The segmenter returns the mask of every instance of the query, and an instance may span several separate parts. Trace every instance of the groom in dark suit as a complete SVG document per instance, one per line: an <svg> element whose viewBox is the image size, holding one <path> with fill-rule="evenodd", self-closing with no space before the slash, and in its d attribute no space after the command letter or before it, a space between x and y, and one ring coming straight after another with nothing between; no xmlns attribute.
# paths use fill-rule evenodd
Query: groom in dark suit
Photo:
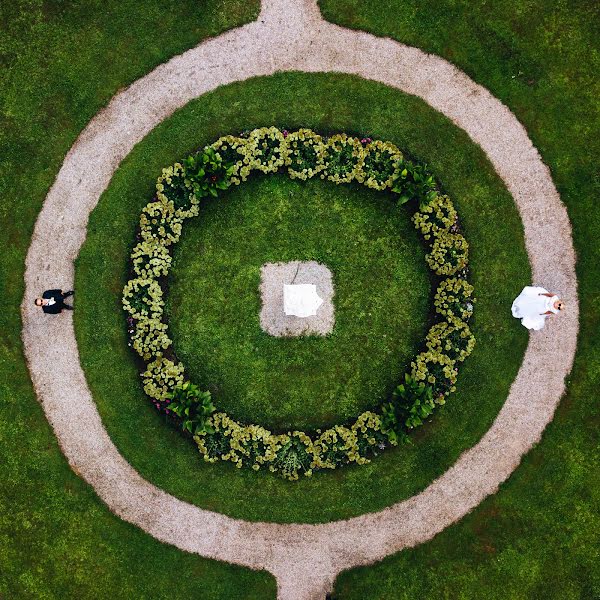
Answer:
<svg viewBox="0 0 600 600"><path fill-rule="evenodd" d="M43 292L42 297L35 299L35 305L42 308L44 313L51 314L58 314L64 309L69 310L73 310L72 306L66 304L64 301L67 297L74 295L74 291L69 291L64 293L59 289L54 289Z"/></svg>

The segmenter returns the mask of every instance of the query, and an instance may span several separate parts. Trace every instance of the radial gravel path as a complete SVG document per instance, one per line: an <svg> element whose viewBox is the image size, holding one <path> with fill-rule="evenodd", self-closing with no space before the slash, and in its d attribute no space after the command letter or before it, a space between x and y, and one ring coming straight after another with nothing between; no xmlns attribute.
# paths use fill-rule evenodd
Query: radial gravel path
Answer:
<svg viewBox="0 0 600 600"><path fill-rule="evenodd" d="M35 390L72 469L87 481L113 512L158 539L189 552L258 569L266 569L276 576L280 600L305 600L322 598L341 570L377 561L392 553L425 542L469 512L506 480L525 454L539 440L558 404L575 355L578 321L575 261L569 220L547 169L520 123L506 107L445 60L390 40L336 26L322 20L315 0L264 0L258 20L209 40L162 65L121 92L86 127L68 153L38 217L26 263L26 291L22 306L24 346ZM85 239L88 218L121 161L142 138L164 119L193 99L221 85L287 70L347 73L374 80L419 97L461 127L481 147L513 195L524 224L526 246L535 283L563 294L569 310L551 321L545 330L532 334L521 367L505 403L489 431L446 472L420 494L377 513L320 525L242 522L183 502L143 480L119 453L104 429L81 368L71 315L49 318L33 306L33 298L48 287L72 288L74 277L74 261Z"/></svg>

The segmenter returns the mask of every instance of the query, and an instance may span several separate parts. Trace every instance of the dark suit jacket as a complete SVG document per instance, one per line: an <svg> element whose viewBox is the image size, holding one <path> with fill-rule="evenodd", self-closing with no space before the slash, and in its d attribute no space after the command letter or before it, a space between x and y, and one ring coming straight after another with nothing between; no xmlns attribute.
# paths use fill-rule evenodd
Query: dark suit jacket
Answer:
<svg viewBox="0 0 600 600"><path fill-rule="evenodd" d="M51 314L57 314L61 312L64 306L64 298L61 289L54 289L45 291L42 295L42 299L49 299L53 298L55 300L55 304L42 307L44 313Z"/></svg>

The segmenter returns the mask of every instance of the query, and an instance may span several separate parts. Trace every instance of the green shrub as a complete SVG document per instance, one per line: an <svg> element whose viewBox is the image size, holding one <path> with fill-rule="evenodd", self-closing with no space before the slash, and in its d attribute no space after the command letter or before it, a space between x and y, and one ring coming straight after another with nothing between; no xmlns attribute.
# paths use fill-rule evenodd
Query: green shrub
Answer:
<svg viewBox="0 0 600 600"><path fill-rule="evenodd" d="M399 195L399 203L402 204L414 199L418 202L421 208L423 208L437 197L438 193L436 187L435 180L432 174L428 172L426 165L416 164L409 160L404 160L398 170L392 185L392 191Z"/></svg>
<svg viewBox="0 0 600 600"><path fill-rule="evenodd" d="M429 241L432 237L435 238L447 232L456 224L458 216L452 202L448 196L444 195L437 195L431 202L423 207L413 215L412 219L415 226L423 236L424 239Z"/></svg>
<svg viewBox="0 0 600 600"><path fill-rule="evenodd" d="M409 374L405 374L405 381L396 388L393 394L393 402L389 404L388 412L393 411L393 420L397 423L396 427L403 426L408 429L412 429L422 425L425 421L433 412L436 404L433 398L433 390L432 386L416 379Z"/></svg>
<svg viewBox="0 0 600 600"><path fill-rule="evenodd" d="M461 234L444 232L435 238L431 250L426 256L426 261L431 270L438 275L453 275L467 266L468 262L468 244L465 238Z"/></svg>
<svg viewBox="0 0 600 600"><path fill-rule="evenodd" d="M454 361L459 362L463 362L472 352L475 345L475 339L470 330L467 323L456 317L450 316L447 321L442 322L435 325L430 329L426 337L426 345L429 350L438 351L442 352Z"/></svg>
<svg viewBox="0 0 600 600"><path fill-rule="evenodd" d="M296 431L287 436L287 440L282 443L270 468L273 472L277 471L284 477L289 480L298 480L300 473L309 476L312 474L313 463L312 440L305 433Z"/></svg>
<svg viewBox="0 0 600 600"><path fill-rule="evenodd" d="M186 175L186 171L180 163L176 163L168 168L163 169L161 176L157 179L156 188L158 199L166 203L171 202L176 210L185 213L191 209L194 203L197 203L189 180Z"/></svg>
<svg viewBox="0 0 600 600"><path fill-rule="evenodd" d="M321 177L338 184L352 182L355 178L358 164L362 161L364 154L364 149L360 141L356 138L350 137L345 134L336 134L328 139L325 145L325 158L324 156L325 167L321 175Z"/></svg>
<svg viewBox="0 0 600 600"><path fill-rule="evenodd" d="M264 173L273 173L278 171L280 167L284 166L288 157L288 148L286 140L282 132L275 127L263 127L252 131L248 138L248 146L249 166Z"/></svg>
<svg viewBox="0 0 600 600"><path fill-rule="evenodd" d="M209 146L197 153L189 156L184 162L186 177L197 201L205 197L210 196L217 197L219 192L227 189L231 184L231 177L233 173L233 166L228 164L223 161L220 154L213 148Z"/></svg>
<svg viewBox="0 0 600 600"><path fill-rule="evenodd" d="M211 395L209 391L202 391L195 385L188 381L184 383L176 386L166 397L167 399L168 409L178 416L181 420L182 429L193 435L198 435L204 432L209 433L212 429L208 422L210 416L216 409L211 399Z"/></svg>
<svg viewBox="0 0 600 600"><path fill-rule="evenodd" d="M376 140L371 142L364 148L362 159L358 162L356 170L356 180L361 183L370 188L378 190L384 190L390 188L397 177L399 173L403 159L403 155L397 147L390 142Z"/></svg>
<svg viewBox="0 0 600 600"><path fill-rule="evenodd" d="M457 377L457 370L454 361L448 356L439 350L428 350L419 354L411 364L412 370L411 375L417 381L429 385L433 388L434 401L439 404L444 404L444 396L451 392L455 391L455 385Z"/></svg>
<svg viewBox="0 0 600 600"><path fill-rule="evenodd" d="M183 218L175 214L175 209L172 202L165 202L159 201L148 203L142 210L140 218L140 233L143 239L147 241L153 241L161 244L167 246L177 242L181 236Z"/></svg>
<svg viewBox="0 0 600 600"><path fill-rule="evenodd" d="M148 240L143 240L135 246L131 254L133 270L140 279L155 279L166 276L168 273L172 262L172 258L167 247L154 239Z"/></svg>
<svg viewBox="0 0 600 600"><path fill-rule="evenodd" d="M135 319L159 319L162 315L164 306L163 301L163 294L161 286L154 279L146 279L136 278L128 281L123 291L122 300L124 309Z"/></svg>
<svg viewBox="0 0 600 600"><path fill-rule="evenodd" d="M473 306L475 302L473 286L467 281L461 278L446 278L440 283L434 297L434 305L436 312L444 316L449 317L455 316L463 320L469 320L473 313Z"/></svg>
<svg viewBox="0 0 600 600"><path fill-rule="evenodd" d="M325 147L321 136L308 129L301 129L287 135L286 140L288 148L288 154L286 162L290 178L295 178L303 180L310 178L319 173L324 169L325 165L324 161Z"/></svg>
<svg viewBox="0 0 600 600"><path fill-rule="evenodd" d="M246 180L251 171L249 164L249 143L247 138L244 138L228 135L220 138L210 146L221 156L223 162L231 168L231 174L230 179L232 184L238 185L242 182Z"/></svg>
<svg viewBox="0 0 600 600"><path fill-rule="evenodd" d="M183 384L184 367L180 363L176 363L159 355L155 360L151 362L147 365L146 370L142 375L145 394L152 398L161 401L165 400L175 387Z"/></svg>
<svg viewBox="0 0 600 600"><path fill-rule="evenodd" d="M356 434L349 428L340 425L336 425L320 434L314 443L315 463L316 468L336 469L339 465L349 462L349 455L358 454L358 447Z"/></svg>
<svg viewBox="0 0 600 600"><path fill-rule="evenodd" d="M162 352L171 346L172 343L167 333L168 326L160 321L157 317L156 319L140 319L136 321L134 331L131 337L133 349L145 360L149 360L154 356L162 356Z"/></svg>

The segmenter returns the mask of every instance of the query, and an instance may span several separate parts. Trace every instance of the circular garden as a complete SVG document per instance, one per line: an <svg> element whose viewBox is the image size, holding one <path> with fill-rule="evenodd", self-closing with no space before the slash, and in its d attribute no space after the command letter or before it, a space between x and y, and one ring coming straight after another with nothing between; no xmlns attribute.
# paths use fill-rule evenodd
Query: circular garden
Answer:
<svg viewBox="0 0 600 600"><path fill-rule="evenodd" d="M210 145L229 132L211 127L211 115L223 113L222 105L231 105L228 129L243 138L266 122L280 124L279 131L295 132L307 125L326 140L341 132L359 141L388 140L414 165L428 165L440 197L451 197L465 238L469 241L469 278L477 294L474 315L467 324L478 341L473 354L462 365L455 391L424 420L424 426L399 430L398 447L386 437L370 446L369 464L320 469L292 484L270 473L268 463L258 470L202 461L191 434L181 434L181 421L153 407L143 389L144 362L136 355L119 302L93 314L84 308L75 316L83 364L111 437L135 468L167 490L198 505L249 519L320 521L360 514L415 494L449 466L489 426L518 367L526 336L516 353L510 320L496 311L496 304L509 298L505 275L526 281L528 268L524 250L510 256L504 243L523 249L518 226L504 237L497 234L504 219L519 220L510 197L479 151L468 144L463 134L421 102L375 84L343 76L329 77L288 74L226 87L192 103L153 131L124 162L91 218L88 236L77 265L79 298L91 292L90 282L119 295L132 277L130 256L140 234L139 215L156 194L156 179L165 167ZM418 355L426 349L428 329L445 316L435 313L434 297L441 278L430 270L425 259L431 247L411 222L420 202L398 203L401 193L371 189L357 181L340 186L318 176L305 181L290 178L282 167L279 173L252 172L247 181L203 199L198 216L188 221L180 241L171 248L173 265L165 284L165 318L173 344L164 355L185 364L187 378L202 391L211 391L214 415L225 412L240 425L255 424L276 436L301 431L313 436L337 425L347 427L362 413L382 411ZM336 328L324 338L273 338L256 328L260 303L258 271L262 263L279 260L316 260L332 267L335 281ZM318 123L311 117L301 90L308 80L318 82L322 90L319 101L325 107L351 86L358 112L338 116L334 122ZM357 379L322 377L336 384L328 389L306 375L317 372L320 343L321 358L334 356ZM291 120L290 109L265 109L261 100L282 86L298 95ZM96 348L93 356L85 350L99 333L98 322L123 351L119 359ZM442 132L448 142L433 152L422 131ZM335 342L346 311L346 326L356 328L342 345ZM365 261L381 260L381 272L368 273L358 258L366 251ZM376 298L370 315L360 304L368 297ZM372 113L359 116L358 103L372 106ZM243 110L236 103L241 87L245 88ZM505 374L491 368L491 364L507 364ZM135 444L141 431L146 440L142 448ZM277 507L269 501L275 493L282 500ZM362 370L347 365L351 357ZM326 354L328 343L338 354ZM272 344L289 347L275 352ZM280 239L272 233L282 227ZM483 271L498 273L483 278ZM113 378L103 375L110 367ZM367 335L376 326L377 336ZM349 265L345 276L341 264Z"/></svg>

